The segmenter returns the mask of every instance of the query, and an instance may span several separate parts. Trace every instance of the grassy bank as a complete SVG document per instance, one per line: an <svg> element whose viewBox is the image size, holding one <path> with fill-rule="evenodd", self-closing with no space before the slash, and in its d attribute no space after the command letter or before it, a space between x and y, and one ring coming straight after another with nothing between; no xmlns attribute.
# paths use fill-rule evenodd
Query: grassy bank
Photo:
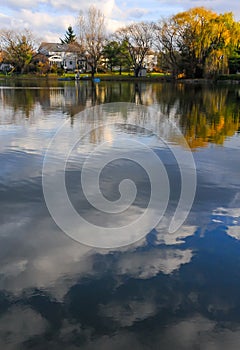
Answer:
<svg viewBox="0 0 240 350"><path fill-rule="evenodd" d="M99 73L95 74L95 78L98 78L103 81L149 81L147 82L156 81L175 81L189 83L212 83L222 81L236 82L236 83L240 82L240 74L223 75L219 75L219 76L212 79L189 79L183 78L175 80L169 75L161 73L148 73L146 77L135 77L132 73L124 72L120 75L119 73ZM56 80L60 79L62 80L66 79L67 80L75 80L75 73L68 73L60 75L61 74L55 74L51 73L44 75L37 74L33 74L29 73L30 74L14 74L8 75L4 74L0 74L0 79L24 79L29 80L27 79ZM91 80L91 74L85 74L80 74L80 80Z"/></svg>
<svg viewBox="0 0 240 350"><path fill-rule="evenodd" d="M167 80L171 79L169 75L165 75L161 73L150 73L145 77L138 77L136 78L132 73L128 73L124 72L120 76L119 73L99 73L95 74L95 78L99 78L100 80L107 81L130 81L134 80L135 81L140 80L138 81L151 80ZM75 74L73 73L68 73L60 75L61 74L53 74L51 73L46 75L34 74L14 74L10 75L0 74L0 78L3 79L55 79L53 80L61 79L65 79L74 80L75 78ZM91 74L85 74L87 73L83 74L80 74L80 79L83 80L91 80Z"/></svg>

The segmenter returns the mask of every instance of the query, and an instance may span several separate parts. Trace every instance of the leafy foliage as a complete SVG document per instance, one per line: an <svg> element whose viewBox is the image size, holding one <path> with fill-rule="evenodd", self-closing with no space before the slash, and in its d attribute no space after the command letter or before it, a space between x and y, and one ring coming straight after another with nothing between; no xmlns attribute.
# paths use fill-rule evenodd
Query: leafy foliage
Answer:
<svg viewBox="0 0 240 350"><path fill-rule="evenodd" d="M119 67L120 74L123 67L133 68L136 77L138 76L153 49L158 51L159 65L159 70L170 72L173 77L203 78L202 77L212 78L218 75L240 72L240 22L235 21L232 13L218 14L203 7L196 7L164 19L156 23L142 22L133 23L117 30L108 41L105 28L105 19L103 13L92 5L86 12L81 12L78 17L79 37L74 33L72 26L67 28L64 38L59 40L64 44L70 44L79 42L83 51L84 61L91 70L93 76L105 58L105 66L112 71L114 67ZM1 61L12 65L16 72L25 73L34 68L42 72L47 71L48 66L46 62L42 65L36 65L35 39L29 29L19 33L17 30L5 30L0 30Z"/></svg>
<svg viewBox="0 0 240 350"><path fill-rule="evenodd" d="M0 38L1 46L3 54L3 61L10 64L14 66L16 72L23 73L28 71L31 62L34 56L35 52L35 43L32 35L30 31L26 30L24 32L20 33L13 30L2 30L0 33Z"/></svg>
<svg viewBox="0 0 240 350"><path fill-rule="evenodd" d="M227 69L227 58L232 51L240 44L240 31L239 24L234 21L232 12L218 15L212 11L208 10L203 7L196 7L184 12L179 13L159 23L156 27L155 36L156 34L156 43L159 50L165 55L165 59L168 63L169 67L172 71L173 75L177 76L179 73L184 72L187 77L201 77L215 74L226 69Z"/></svg>
<svg viewBox="0 0 240 350"><path fill-rule="evenodd" d="M123 67L128 67L132 65L131 58L128 53L125 43L119 43L116 41L109 41L105 46L103 49L103 55L106 60L106 64L112 73L114 67L119 67L119 72L121 75L121 73Z"/></svg>

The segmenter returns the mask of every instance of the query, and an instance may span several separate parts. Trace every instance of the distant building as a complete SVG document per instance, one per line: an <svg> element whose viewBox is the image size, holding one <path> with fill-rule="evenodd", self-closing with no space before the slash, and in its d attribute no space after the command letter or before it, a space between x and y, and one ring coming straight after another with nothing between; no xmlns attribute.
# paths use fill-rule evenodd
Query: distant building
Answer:
<svg viewBox="0 0 240 350"><path fill-rule="evenodd" d="M9 63L4 60L4 52L2 51L0 51L0 71L6 73L12 70L14 67Z"/></svg>
<svg viewBox="0 0 240 350"><path fill-rule="evenodd" d="M158 64L158 58L157 53L153 51L149 51L145 57L143 62L143 66L149 71L152 71Z"/></svg>
<svg viewBox="0 0 240 350"><path fill-rule="evenodd" d="M81 72L86 72L87 68L87 61L83 53L81 45L77 43L64 44L58 43L52 43L42 42L38 50L39 54L43 55L47 57L50 65L56 65L62 68L67 71L73 71L78 70Z"/></svg>
<svg viewBox="0 0 240 350"><path fill-rule="evenodd" d="M1 63L0 66L0 71L1 71L5 73L9 72L14 68L11 64L7 63Z"/></svg>
<svg viewBox="0 0 240 350"><path fill-rule="evenodd" d="M147 75L147 68L144 67L140 69L139 74L140 77L146 77Z"/></svg>

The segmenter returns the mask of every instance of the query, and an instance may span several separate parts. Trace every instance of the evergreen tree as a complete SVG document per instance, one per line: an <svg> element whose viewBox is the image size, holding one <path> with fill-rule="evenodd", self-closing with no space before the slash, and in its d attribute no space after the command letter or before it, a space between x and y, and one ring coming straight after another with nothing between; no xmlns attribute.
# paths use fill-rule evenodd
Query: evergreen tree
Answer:
<svg viewBox="0 0 240 350"><path fill-rule="evenodd" d="M62 39L60 38L62 44L68 44L72 43L76 41L76 35L75 35L72 27L71 25L67 28L64 39Z"/></svg>

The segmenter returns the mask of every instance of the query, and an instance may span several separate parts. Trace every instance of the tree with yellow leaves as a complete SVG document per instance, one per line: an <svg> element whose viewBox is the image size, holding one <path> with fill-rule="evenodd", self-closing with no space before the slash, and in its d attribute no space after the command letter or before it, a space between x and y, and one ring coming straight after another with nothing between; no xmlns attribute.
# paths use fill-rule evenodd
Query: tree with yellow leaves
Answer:
<svg viewBox="0 0 240 350"><path fill-rule="evenodd" d="M200 78L220 72L227 69L229 55L235 48L239 46L240 40L240 28L239 23L235 22L232 13L218 14L203 7L196 7L184 12L179 13L159 23L156 27L156 43L159 50L165 55L174 76L184 72L185 76L193 78Z"/></svg>

